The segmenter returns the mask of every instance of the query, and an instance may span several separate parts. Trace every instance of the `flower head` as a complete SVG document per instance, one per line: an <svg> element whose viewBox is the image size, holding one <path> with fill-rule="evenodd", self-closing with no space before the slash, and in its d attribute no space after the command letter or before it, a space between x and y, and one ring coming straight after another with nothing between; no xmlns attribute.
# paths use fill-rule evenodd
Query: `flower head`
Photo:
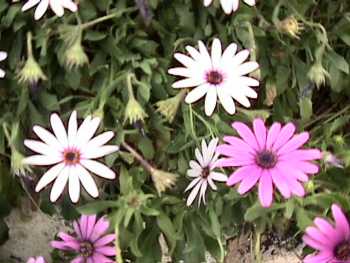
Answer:
<svg viewBox="0 0 350 263"><path fill-rule="evenodd" d="M28 259L27 263L46 263L45 259L41 256L37 257L32 257Z"/></svg>
<svg viewBox="0 0 350 263"><path fill-rule="evenodd" d="M350 263L350 230L349 223L346 216L338 205L334 204L332 206L332 214L335 222L332 224L322 218L315 218L313 226L307 228L303 237L303 242L319 252L315 255L309 255L304 258L303 263Z"/></svg>
<svg viewBox="0 0 350 263"><path fill-rule="evenodd" d="M109 223L107 219L103 217L96 221L96 215L89 216L83 215L80 220L73 223L75 234L71 235L61 232L57 235L62 241L52 241L51 246L57 249L74 252L78 254L76 258L72 262L76 263L95 262L113 263L115 261L109 257L116 255L116 248L111 244L116 238L115 234L107 234Z"/></svg>
<svg viewBox="0 0 350 263"><path fill-rule="evenodd" d="M237 11L239 7L239 0L220 0L221 5L223 9L226 14L230 14L233 12ZM244 2L250 6L254 6L256 4L256 0L243 0ZM206 7L210 5L211 4L213 0L204 0L204 4Z"/></svg>
<svg viewBox="0 0 350 263"><path fill-rule="evenodd" d="M71 0L28 0L24 5L22 8L22 11L26 11L37 5L39 6L36 9L35 14L34 16L35 20L39 20L45 13L50 5L51 10L58 16L61 17L64 15L64 8L68 9L73 12L76 12L78 8L76 4Z"/></svg>
<svg viewBox="0 0 350 263"><path fill-rule="evenodd" d="M304 30L304 26L303 23L299 22L294 16L290 16L286 18L278 23L277 26L278 30L282 33L287 34L293 38L298 39L300 39L300 35L303 30Z"/></svg>
<svg viewBox="0 0 350 263"><path fill-rule="evenodd" d="M316 61L311 67L307 74L308 78L315 83L315 84L318 88L325 84L326 83L326 79L330 77L330 75L328 71L324 68L321 62L322 61Z"/></svg>
<svg viewBox="0 0 350 263"><path fill-rule="evenodd" d="M305 193L304 188L300 182L307 182L308 178L307 174L315 174L319 170L318 166L309 161L321 159L321 152L316 149L298 149L307 142L310 135L306 132L294 135L296 128L291 122L283 126L279 123L274 123L268 130L261 119L255 119L253 122L253 132L246 124L239 122L235 122L231 125L238 133L241 138L233 136L225 136L223 140L229 144L218 145L217 152L227 157L218 162L218 167L240 167L230 175L226 185L232 186L239 183L238 192L242 195L246 193L258 183L259 198L262 206L268 207L272 204L273 198L273 186L274 184L284 198L289 198L293 195L302 197Z"/></svg>
<svg viewBox="0 0 350 263"><path fill-rule="evenodd" d="M155 168L151 170L151 176L155 186L159 195L163 192L166 191L167 188L170 188L175 185L177 177L177 175L172 173L166 172L162 170L156 169Z"/></svg>
<svg viewBox="0 0 350 263"><path fill-rule="evenodd" d="M167 121L171 123L174 119L177 113L178 109L181 104L186 93L186 90L183 90L176 95L176 96L160 101L156 103L157 108L157 112L160 112L164 117Z"/></svg>
<svg viewBox="0 0 350 263"><path fill-rule="evenodd" d="M248 57L250 53L248 50L243 50L237 53L237 45L232 43L222 52L221 43L219 39L214 39L211 50L211 56L202 41L198 41L199 51L190 46L185 47L191 56L187 56L179 53L175 54L175 58L185 66L169 69L169 74L181 76L186 78L173 83L173 88L183 88L194 87L188 94L185 99L185 103L192 103L205 96L205 112L209 117L216 107L217 97L226 111L230 114L235 114L235 104L233 98L245 107L251 107L248 98L257 98L257 93L250 86L258 86L260 81L246 76L245 75L254 71L260 66L254 61L244 62Z"/></svg>
<svg viewBox="0 0 350 263"><path fill-rule="evenodd" d="M67 68L71 70L71 69L81 67L84 65L89 63L89 61L88 57L85 52L81 43L81 36L74 41L72 45L67 48L64 54L64 58Z"/></svg>
<svg viewBox="0 0 350 263"><path fill-rule="evenodd" d="M22 83L27 83L32 85L35 84L40 80L47 80L47 79L45 75L39 65L36 61L33 56L29 56L25 64L21 70L19 72L17 76L19 82Z"/></svg>
<svg viewBox="0 0 350 263"><path fill-rule="evenodd" d="M142 121L149 116L147 114L144 110L140 104L135 98L136 97L131 96L129 99L125 109L125 122L128 121L130 125L138 121Z"/></svg>
<svg viewBox="0 0 350 263"><path fill-rule="evenodd" d="M100 118L87 116L79 128L77 122L77 114L75 110L71 115L68 124L68 134L61 119L57 114L52 114L50 119L52 128L54 134L39 126L34 126L33 131L43 142L32 140L24 140L25 146L39 154L28 157L23 160L25 164L44 166L49 166L54 165L40 179L36 187L37 192L41 190L50 183L54 181L50 197L51 202L55 202L62 193L67 183L70 197L73 202L78 202L80 195L80 182L88 193L95 198L98 196L98 190L94 180L88 171L107 179L115 179L115 173L109 168L103 164L91 159L96 159L112 153L118 150L118 146L110 145L103 145L113 138L114 133L110 131L101 134L93 138L100 124Z"/></svg>
<svg viewBox="0 0 350 263"><path fill-rule="evenodd" d="M190 162L190 167L192 168L187 171L187 175L193 179L184 192L191 190L191 192L187 200L187 206L191 205L198 194L199 194L198 204L199 206L202 200L205 205L205 195L208 185L213 189L211 190L217 190L217 188L213 181L226 182L228 177L225 174L213 171L218 160L219 154L215 152L218 143L218 139L214 139L209 142L208 146L204 140L202 142L202 147L201 151L197 148L195 151L196 161L192 160Z"/></svg>
<svg viewBox="0 0 350 263"><path fill-rule="evenodd" d="M7 53L3 51L0 51L0 62L5 60L7 57ZM5 72L4 70L0 69L0 78L4 78L6 73Z"/></svg>

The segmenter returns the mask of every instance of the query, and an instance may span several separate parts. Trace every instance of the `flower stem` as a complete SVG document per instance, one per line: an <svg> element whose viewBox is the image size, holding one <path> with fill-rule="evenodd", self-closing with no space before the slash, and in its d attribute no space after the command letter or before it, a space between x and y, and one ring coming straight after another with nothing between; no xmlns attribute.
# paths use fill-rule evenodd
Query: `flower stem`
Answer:
<svg viewBox="0 0 350 263"><path fill-rule="evenodd" d="M129 13L137 10L137 8L133 7L132 8L128 8L124 9L112 14L107 15L85 23L81 26L83 30L93 26L95 25L111 19L117 17L118 17L124 14L125 13Z"/></svg>
<svg viewBox="0 0 350 263"><path fill-rule="evenodd" d="M32 57L33 56L32 45L32 34L29 30L29 32L27 32L27 53L28 57Z"/></svg>
<svg viewBox="0 0 350 263"><path fill-rule="evenodd" d="M256 233L255 250L255 259L257 263L262 263L261 256L261 234L258 230Z"/></svg>
<svg viewBox="0 0 350 263"><path fill-rule="evenodd" d="M135 99L135 98L132 86L132 79L134 76L134 74L130 73L127 76L127 84L129 99Z"/></svg>
<svg viewBox="0 0 350 263"><path fill-rule="evenodd" d="M151 174L154 172L155 168L140 155L134 148L127 143L126 142L122 142L121 145L140 163L144 168L146 170Z"/></svg>

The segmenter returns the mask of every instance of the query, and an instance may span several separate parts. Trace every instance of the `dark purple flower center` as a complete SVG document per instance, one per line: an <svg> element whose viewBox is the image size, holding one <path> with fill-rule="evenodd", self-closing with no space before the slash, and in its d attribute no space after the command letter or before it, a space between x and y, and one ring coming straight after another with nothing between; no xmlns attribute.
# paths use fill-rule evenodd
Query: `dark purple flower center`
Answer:
<svg viewBox="0 0 350 263"><path fill-rule="evenodd" d="M217 85L221 84L224 78L222 74L216 70L211 70L213 71L209 71L206 75L207 82L213 85Z"/></svg>
<svg viewBox="0 0 350 263"><path fill-rule="evenodd" d="M204 167L202 170L201 176L204 180L205 179L209 176L210 172L210 171L209 167Z"/></svg>
<svg viewBox="0 0 350 263"><path fill-rule="evenodd" d="M259 152L256 157L256 164L265 169L269 169L274 167L276 165L277 161L277 155L273 152L268 150L264 150L264 151Z"/></svg>
<svg viewBox="0 0 350 263"><path fill-rule="evenodd" d="M334 252L336 259L342 261L346 261L350 260L350 242L348 241L344 241L346 242L341 243L337 246L336 247Z"/></svg>
<svg viewBox="0 0 350 263"><path fill-rule="evenodd" d="M67 150L69 151L65 151L63 155L64 157L64 162L69 165L71 165L79 163L80 159L80 152L79 152L75 150Z"/></svg>
<svg viewBox="0 0 350 263"><path fill-rule="evenodd" d="M79 248L80 255L84 257L85 258L91 257L92 256L94 252L94 248L93 244L92 244L88 241L84 241L80 243L80 250Z"/></svg>

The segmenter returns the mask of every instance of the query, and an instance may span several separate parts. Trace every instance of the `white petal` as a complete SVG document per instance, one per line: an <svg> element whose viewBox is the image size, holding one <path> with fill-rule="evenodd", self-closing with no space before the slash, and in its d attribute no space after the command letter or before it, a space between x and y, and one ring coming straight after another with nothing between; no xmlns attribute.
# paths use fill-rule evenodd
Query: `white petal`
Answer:
<svg viewBox="0 0 350 263"><path fill-rule="evenodd" d="M173 83L172 86L174 88L183 88L194 87L200 85L204 83L204 79L198 78L188 78L186 79L180 80Z"/></svg>
<svg viewBox="0 0 350 263"><path fill-rule="evenodd" d="M248 108L251 106L250 102L244 94L237 92L231 92L232 97L242 105Z"/></svg>
<svg viewBox="0 0 350 263"><path fill-rule="evenodd" d="M216 181L222 182L226 182L228 178L225 174L217 172L211 172L210 175L211 178Z"/></svg>
<svg viewBox="0 0 350 263"><path fill-rule="evenodd" d="M7 53L3 51L0 51L0 61L2 61L6 59L7 57Z"/></svg>
<svg viewBox="0 0 350 263"><path fill-rule="evenodd" d="M87 150L81 152L81 158L88 159L95 159L100 158L104 156L115 152L119 150L119 147L114 145L105 145L107 146L103 146L94 148L85 149Z"/></svg>
<svg viewBox="0 0 350 263"><path fill-rule="evenodd" d="M215 192L217 190L217 186L216 186L213 181L209 176L207 180L209 185Z"/></svg>
<svg viewBox="0 0 350 263"><path fill-rule="evenodd" d="M254 6L256 4L256 0L243 0L245 3L251 6Z"/></svg>
<svg viewBox="0 0 350 263"><path fill-rule="evenodd" d="M96 184L90 173L83 167L79 165L76 167L76 171L82 184L84 188L89 194L91 196L94 198L97 198L99 194Z"/></svg>
<svg viewBox="0 0 350 263"><path fill-rule="evenodd" d="M189 185L187 187L184 192L186 192L191 189L198 183L203 179L200 177L197 178L193 179Z"/></svg>
<svg viewBox="0 0 350 263"><path fill-rule="evenodd" d="M203 139L201 142L202 151L203 155L203 160L206 160L207 158L208 152L208 148L205 140ZM208 163L205 163L205 167L207 164ZM202 167L204 166L203 164Z"/></svg>
<svg viewBox="0 0 350 263"><path fill-rule="evenodd" d="M205 157L206 159L205 160L207 165L211 163L213 159L218 142L218 138L215 138L211 140L208 146L207 155Z"/></svg>
<svg viewBox="0 0 350 263"><path fill-rule="evenodd" d="M231 66L232 67L236 67L240 65L245 61L246 61L250 54L250 51L246 49L244 50L242 50L235 55L233 59L229 62Z"/></svg>
<svg viewBox="0 0 350 263"><path fill-rule="evenodd" d="M190 167L195 170L202 171L202 167L195 161L191 160L189 163Z"/></svg>
<svg viewBox="0 0 350 263"><path fill-rule="evenodd" d="M62 171L54 183L50 194L50 198L51 202L56 202L62 193L67 183L70 173L70 167L66 166Z"/></svg>
<svg viewBox="0 0 350 263"><path fill-rule="evenodd" d="M78 9L77 5L72 1L70 0L61 0L61 3L63 7L68 9L73 12L76 12Z"/></svg>
<svg viewBox="0 0 350 263"><path fill-rule="evenodd" d="M230 14L233 10L237 10L238 8L239 2L238 4L239 0L220 0L221 4L221 5L223 9L226 14Z"/></svg>
<svg viewBox="0 0 350 263"><path fill-rule="evenodd" d="M34 16L35 20L38 20L44 15L48 8L49 4L49 0L41 0L41 1L38 6L35 12Z"/></svg>
<svg viewBox="0 0 350 263"><path fill-rule="evenodd" d="M203 181L200 191L200 196L198 205L200 205L200 199L202 199L204 204L206 204L205 196L207 188L208 183L206 179L205 181Z"/></svg>
<svg viewBox="0 0 350 263"><path fill-rule="evenodd" d="M195 150L195 155L198 161L202 167L204 166L204 162L202 154L201 154L199 149L197 147Z"/></svg>
<svg viewBox="0 0 350 263"><path fill-rule="evenodd" d="M97 175L104 178L109 179L115 179L116 176L114 172L109 168L103 164L93 160L81 160L81 165L82 165L87 169Z"/></svg>
<svg viewBox="0 0 350 263"><path fill-rule="evenodd" d="M237 44L233 43L231 43L224 51L222 57L223 60L232 60L234 57L237 51Z"/></svg>
<svg viewBox="0 0 350 263"><path fill-rule="evenodd" d="M49 184L56 179L65 166L65 164L64 163L60 163L52 167L41 177L36 186L35 191L38 192L40 191Z"/></svg>
<svg viewBox="0 0 350 263"><path fill-rule="evenodd" d="M247 86L251 86L256 87L254 86L259 86L259 81L253 78L248 77L244 76L240 76L242 77L239 77L239 83L241 83L243 85Z"/></svg>
<svg viewBox="0 0 350 263"><path fill-rule="evenodd" d="M53 114L52 114L50 118L51 126L56 137L60 144L64 146L62 147L66 147L68 144L67 134L64 126L62 121L59 116L55 113Z"/></svg>
<svg viewBox="0 0 350 263"><path fill-rule="evenodd" d="M75 111L73 111L69 119L68 126L68 138L69 146L73 146L75 145L77 130L77 112Z"/></svg>
<svg viewBox="0 0 350 263"><path fill-rule="evenodd" d="M210 5L212 1L213 0L204 0L204 4L206 7Z"/></svg>
<svg viewBox="0 0 350 263"><path fill-rule="evenodd" d="M204 96L207 92L210 87L207 83L201 85L197 87L196 87L189 92L186 97L185 100L186 103L190 104L198 100Z"/></svg>
<svg viewBox="0 0 350 263"><path fill-rule="evenodd" d="M185 55L181 53L175 53L174 57L181 63L186 67L189 68L194 68L196 67L198 63L196 63L193 59L188 56Z"/></svg>
<svg viewBox="0 0 350 263"><path fill-rule="evenodd" d="M33 129L34 133L44 142L50 146L58 151L62 151L63 150L63 146L59 143L55 136L51 133L45 129L39 126L34 126Z"/></svg>
<svg viewBox="0 0 350 263"><path fill-rule="evenodd" d="M71 167L71 171L69 176L68 189L70 198L73 203L77 203L79 201L80 195L80 187L79 178L76 170L75 167Z"/></svg>
<svg viewBox="0 0 350 263"><path fill-rule="evenodd" d="M4 78L6 74L4 70L0 69L0 78Z"/></svg>
<svg viewBox="0 0 350 263"><path fill-rule="evenodd" d="M203 64L202 67L209 69L210 69L212 65L211 62L211 58L206 47L202 41L198 41L199 52L201 53L202 58L201 63Z"/></svg>
<svg viewBox="0 0 350 263"><path fill-rule="evenodd" d="M217 95L216 88L212 87L210 89L209 87L207 94L206 93L205 104L205 112L207 116L211 116L214 111L216 104L217 99Z"/></svg>
<svg viewBox="0 0 350 263"><path fill-rule="evenodd" d="M190 206L192 204L198 193L203 181L200 181L192 190L188 198L187 199L187 206Z"/></svg>
<svg viewBox="0 0 350 263"><path fill-rule="evenodd" d="M31 0L27 1L24 5L23 4L22 11L26 11L31 8L38 4L41 0Z"/></svg>
<svg viewBox="0 0 350 263"><path fill-rule="evenodd" d="M64 15L64 9L61 3L61 0L50 0L50 4L51 8L56 15L60 17Z"/></svg>
<svg viewBox="0 0 350 263"><path fill-rule="evenodd" d="M257 98L258 96L257 92L253 89L249 87L245 86L243 86L241 87L242 91L242 95L243 93L246 97L253 98Z"/></svg>
<svg viewBox="0 0 350 263"><path fill-rule="evenodd" d="M213 68L218 68L220 65L222 52L221 43L219 39L215 38L213 41L211 51L212 64Z"/></svg>
<svg viewBox="0 0 350 263"><path fill-rule="evenodd" d="M233 11L237 11L239 7L239 0L232 0L233 2L232 1L233 8L232 6L233 10Z"/></svg>
<svg viewBox="0 0 350 263"><path fill-rule="evenodd" d="M241 76L245 75L254 71L259 68L259 64L253 61L249 61L241 65L236 69L238 74Z"/></svg>
<svg viewBox="0 0 350 263"><path fill-rule="evenodd" d="M234 101L233 100L229 93L224 90L226 89L220 88L222 89L218 89L218 97L222 105L226 111L227 112L232 115L233 114L234 114L236 110Z"/></svg>
<svg viewBox="0 0 350 263"><path fill-rule="evenodd" d="M187 174L190 178L191 177L195 178L201 175L201 171L196 169L190 169L188 171L187 169Z"/></svg>
<svg viewBox="0 0 350 263"><path fill-rule="evenodd" d="M44 166L48 165L52 165L58 163L62 161L62 157L56 156L36 155L32 155L34 156L30 156L24 159L23 162L24 164L35 165Z"/></svg>
<svg viewBox="0 0 350 263"><path fill-rule="evenodd" d="M25 140L24 143L24 145L33 151L40 154L50 156L60 156L62 157L61 153L59 152L54 148L44 143L38 141L32 140Z"/></svg>
<svg viewBox="0 0 350 263"><path fill-rule="evenodd" d="M77 134L78 145L81 147L85 145L93 136L96 132L100 124L101 119L97 117L91 119L91 116L88 116L83 122L79 128Z"/></svg>
<svg viewBox="0 0 350 263"><path fill-rule="evenodd" d="M168 70L168 73L172 75L179 76L187 77L188 78L192 76L193 75L193 71L188 69L189 68L182 67L178 67L176 68L172 68Z"/></svg>
<svg viewBox="0 0 350 263"><path fill-rule="evenodd" d="M83 153L86 149L92 148L96 148L101 146L105 144L109 141L114 137L114 132L110 131L106 132L105 132L95 137L91 140L84 146L82 148Z"/></svg>

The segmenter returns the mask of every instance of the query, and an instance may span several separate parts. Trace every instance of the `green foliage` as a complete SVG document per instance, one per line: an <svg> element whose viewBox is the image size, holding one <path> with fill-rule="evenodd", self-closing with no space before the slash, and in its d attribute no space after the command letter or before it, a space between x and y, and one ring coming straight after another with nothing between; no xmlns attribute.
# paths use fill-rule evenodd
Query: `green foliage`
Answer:
<svg viewBox="0 0 350 263"><path fill-rule="evenodd" d="M248 230L281 228L281 219L296 223L298 233L307 227L316 215L326 215L331 203L340 203L349 213L350 179L348 175L350 162L349 138L350 98L350 2L346 0L332 1L300 0L261 0L254 9L241 3L239 12L227 17L217 4L205 9L201 1L179 0L175 1L147 0L152 17L143 17L133 1L119 0L81 0L77 15L68 12L60 19L50 13L39 22L33 21L33 11L21 13L22 2L0 1L0 50L6 50L10 55L1 67L6 69L7 77L0 81L0 217L0 242L6 237L7 229L3 219L12 207L20 205L20 198L32 193L30 184L43 172L40 168L26 175L30 177L29 183L25 176L15 177L11 164L15 151L25 154L23 139L32 136L31 127L35 124L47 126L49 114L55 110L66 118L74 108L78 111L80 117L93 114L103 117L104 129L115 131L117 136L113 143L129 142L149 161L158 168L180 175L175 187L159 196L147 171L124 149L116 156L106 158L106 162L119 173L119 179L100 186L101 198L96 200L83 199L76 210L81 213L106 213L117 230L123 258L136 262L159 262L161 257L161 249L158 240L162 233L173 261L203 262L205 251L209 251L220 263L223 259L227 240L240 234L248 223ZM258 116L272 121L294 121L301 130L309 130L312 138L310 145L332 153L344 162L345 169L330 167L322 163L321 173L313 178L307 186L306 199L294 198L287 201L277 195L275 203L270 209L264 209L258 204L255 192L241 198L234 189L219 185L218 191L207 193L208 206L186 208L184 189L190 181L185 177L189 161L194 158L194 150L203 138L218 137L233 132L229 125L234 120L250 121ZM211 118L205 117L203 103L174 105L176 114L164 117L157 109L156 103L176 96L178 92L170 87L174 79L166 71L175 64L173 57L175 51L182 52L187 44L196 45L197 39L209 44L214 37L220 38L225 45L235 41L242 48L253 48L253 55L260 65L260 70L255 77L260 77L259 98L250 110L239 108L237 115L229 116L220 107ZM33 55L46 77L36 83L19 83L16 75L23 67L27 58L26 36L29 31L33 36ZM132 124L124 121L129 96L127 79L130 74L134 76L132 84L135 98L145 112L141 121ZM53 207L48 204L46 189L38 201L46 213L62 213L66 219L74 219L79 213L63 199ZM284 27L283 20L294 17L305 30L294 31ZM283 224L283 231L288 231L289 224ZM73 45L75 53L67 54ZM27 193L21 190L23 185L28 189Z"/></svg>

